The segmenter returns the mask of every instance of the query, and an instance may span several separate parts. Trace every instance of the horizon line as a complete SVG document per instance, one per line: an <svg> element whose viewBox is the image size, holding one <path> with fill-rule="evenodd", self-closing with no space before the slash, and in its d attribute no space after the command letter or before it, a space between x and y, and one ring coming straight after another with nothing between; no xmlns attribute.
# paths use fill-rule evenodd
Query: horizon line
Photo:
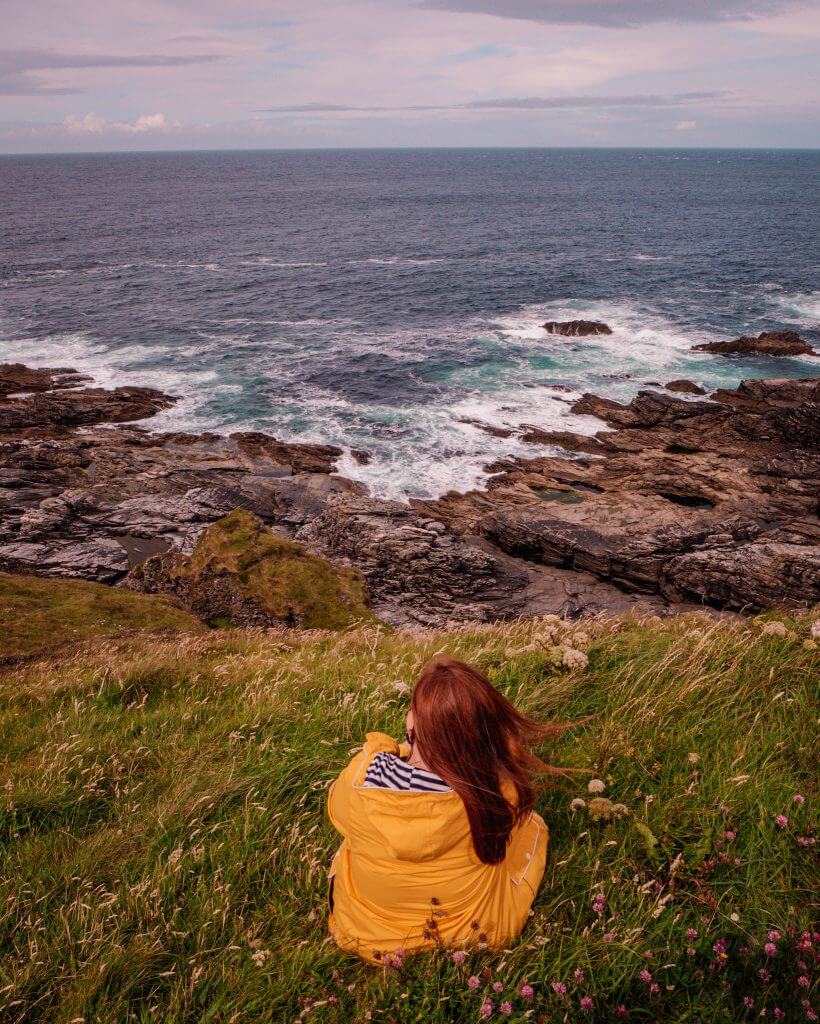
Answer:
<svg viewBox="0 0 820 1024"><path fill-rule="evenodd" d="M741 146L730 146L634 145L586 145L502 146L489 144L465 146L414 146L410 145L380 146L331 146L211 147L79 150L29 151L13 151L0 152L0 157L51 157L167 155L221 153L353 152L420 152L509 151L532 152L569 151L671 151L698 152L779 152L820 153L820 145L810 146L749 145Z"/></svg>

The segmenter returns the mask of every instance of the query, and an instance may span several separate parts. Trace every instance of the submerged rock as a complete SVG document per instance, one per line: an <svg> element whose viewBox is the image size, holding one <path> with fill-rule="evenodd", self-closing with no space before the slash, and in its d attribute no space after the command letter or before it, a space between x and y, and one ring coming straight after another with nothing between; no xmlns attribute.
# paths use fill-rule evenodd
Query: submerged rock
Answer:
<svg viewBox="0 0 820 1024"><path fill-rule="evenodd" d="M308 552L305 547L266 528L260 519L248 512L238 509L204 530L189 557L176 550L152 556L130 572L123 585L141 593L172 595L207 624L261 627L279 625L338 630L371 618L366 587L360 575L352 569L337 566Z"/></svg>
<svg viewBox="0 0 820 1024"><path fill-rule="evenodd" d="M579 319L567 321L548 321L543 324L543 328L549 333L569 337L581 337L612 334L611 328L604 322Z"/></svg>
<svg viewBox="0 0 820 1024"><path fill-rule="evenodd" d="M750 336L743 336L731 341L706 343L694 346L694 350L724 355L763 355L784 357L802 355L817 355L811 344L801 337L795 330L763 332L756 337Z"/></svg>

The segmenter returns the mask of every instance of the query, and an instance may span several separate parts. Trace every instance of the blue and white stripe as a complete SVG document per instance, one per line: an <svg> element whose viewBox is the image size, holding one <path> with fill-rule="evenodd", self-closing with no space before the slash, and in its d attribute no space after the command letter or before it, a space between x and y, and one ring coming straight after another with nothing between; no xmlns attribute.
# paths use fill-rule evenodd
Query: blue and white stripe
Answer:
<svg viewBox="0 0 820 1024"><path fill-rule="evenodd" d="M382 752L375 755L366 771L364 783L365 787L411 792L447 793L452 789L438 776L430 772L411 766L392 753Z"/></svg>

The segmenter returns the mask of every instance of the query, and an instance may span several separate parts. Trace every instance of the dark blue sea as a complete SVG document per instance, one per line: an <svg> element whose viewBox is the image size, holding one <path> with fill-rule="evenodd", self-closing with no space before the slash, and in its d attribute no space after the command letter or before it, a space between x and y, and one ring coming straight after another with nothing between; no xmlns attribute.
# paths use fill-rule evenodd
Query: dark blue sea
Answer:
<svg viewBox="0 0 820 1024"><path fill-rule="evenodd" d="M753 376L818 376L820 359L731 359L691 352L692 344L775 328L794 328L818 344L818 186L820 154L806 151L397 150L0 157L0 359L83 368L104 384L150 384L184 397L174 409L151 421L156 428L264 429L284 438L334 442L374 453L369 467L343 457L339 468L384 495L431 495L481 482L483 465L498 455L538 452L515 439L494 438L463 419L510 427L528 424L583 431L600 429L600 422L571 414L569 400L586 390L627 400L643 387L686 376L714 389ZM604 319L613 335L572 340L547 335L540 326L545 319Z"/></svg>

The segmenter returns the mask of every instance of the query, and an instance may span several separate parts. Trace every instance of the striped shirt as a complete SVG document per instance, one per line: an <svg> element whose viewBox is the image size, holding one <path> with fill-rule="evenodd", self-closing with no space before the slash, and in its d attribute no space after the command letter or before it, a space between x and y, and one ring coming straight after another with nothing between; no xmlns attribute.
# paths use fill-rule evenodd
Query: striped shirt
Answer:
<svg viewBox="0 0 820 1024"><path fill-rule="evenodd" d="M450 792L451 788L438 776L428 771L411 766L396 755L384 751L374 756L365 774L365 787L386 789L410 792L421 792L444 793Z"/></svg>

